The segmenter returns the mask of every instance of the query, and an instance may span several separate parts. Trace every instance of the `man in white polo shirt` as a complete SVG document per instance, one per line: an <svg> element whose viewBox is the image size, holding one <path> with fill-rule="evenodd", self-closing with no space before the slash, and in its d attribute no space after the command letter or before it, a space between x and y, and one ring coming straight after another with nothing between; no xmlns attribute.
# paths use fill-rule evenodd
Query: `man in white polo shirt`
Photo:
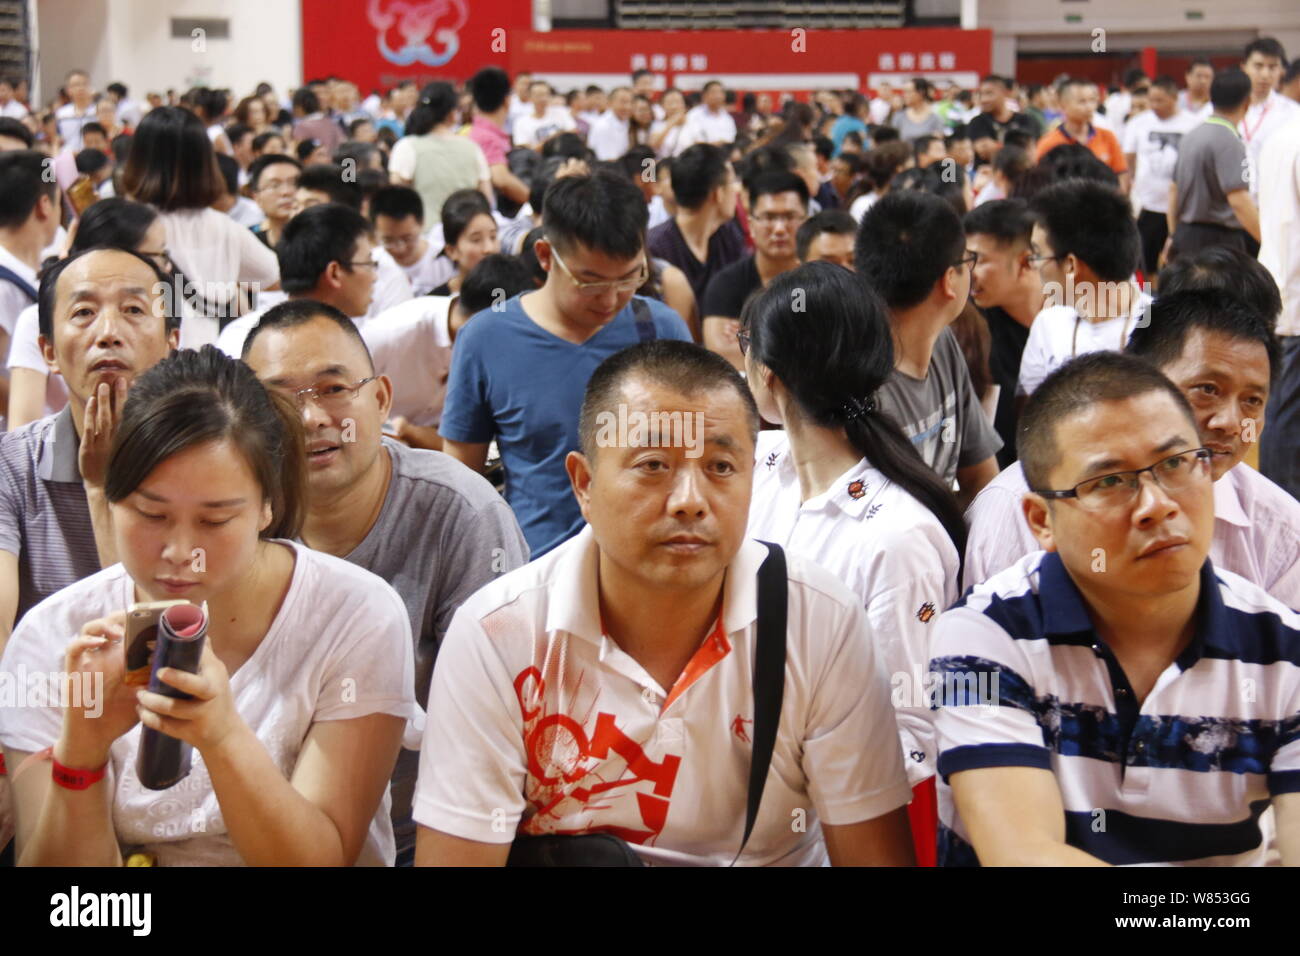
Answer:
<svg viewBox="0 0 1300 956"><path fill-rule="evenodd" d="M1127 351L1152 363L1179 387L1192 405L1201 443L1216 453L1211 462L1215 518L1210 554L1217 566L1241 575L1290 607L1300 607L1300 503L1242 460L1250 444L1264 431L1265 407L1280 354L1278 342L1261 311L1225 292L1201 290L1167 292L1151 307L1152 322L1133 333ZM967 512L969 533L964 574L967 587L982 582L1039 547L1022 514L1022 500L1028 488L1022 467L1014 463L984 489Z"/></svg>
<svg viewBox="0 0 1300 956"><path fill-rule="evenodd" d="M1128 197L1098 181L1070 180L1052 186L1034 196L1029 208L1036 219L1031 238L1031 263L1037 264L1044 286L1044 307L1033 321L1021 360L1017 395L1028 396L1053 369L1071 358L1100 349L1121 350L1152 299L1133 282L1142 244Z"/></svg>
<svg viewBox="0 0 1300 956"><path fill-rule="evenodd" d="M702 91L701 102L688 112L682 132L678 139L676 150L677 155L696 143L708 143L719 146L729 146L736 138L736 128L734 119L725 107L725 88L719 80L711 80L706 83Z"/></svg>
<svg viewBox="0 0 1300 956"><path fill-rule="evenodd" d="M1035 552L973 590L937 620L930 671L943 677L942 703L936 714L940 779L940 865L1263 865L1268 845L1259 818L1270 805L1275 809L1276 841L1283 864L1300 865L1300 616L1253 584L1207 560L1215 520L1208 449L1201 446L1192 409L1181 391L1155 368L1134 356L1100 351L1071 361L1049 376L1025 407L1020 454L1030 487L1024 512L1044 552Z"/></svg>
<svg viewBox="0 0 1300 956"><path fill-rule="evenodd" d="M484 587L457 612L440 650L432 684L416 799L417 865L503 864L517 835L608 833L623 837L645 862L668 865L727 865L741 851L755 714L752 680L757 599L756 573L768 550L745 536L759 414L743 381L726 360L693 344L663 339L628 348L604 361L589 381L581 416L582 452L569 454L567 470L589 528L540 559ZM828 572L788 554L787 653L780 724L757 818L739 861L754 865L910 864L913 858L905 809L910 793L896 738L897 729L860 600Z"/></svg>

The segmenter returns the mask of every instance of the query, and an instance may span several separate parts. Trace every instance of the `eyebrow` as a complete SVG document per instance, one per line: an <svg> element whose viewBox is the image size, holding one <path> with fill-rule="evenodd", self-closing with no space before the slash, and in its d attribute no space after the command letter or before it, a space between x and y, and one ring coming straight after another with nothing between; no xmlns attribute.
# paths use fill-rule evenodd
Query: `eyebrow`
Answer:
<svg viewBox="0 0 1300 956"><path fill-rule="evenodd" d="M604 276L591 270L581 270L578 274L584 277L593 277L597 280L614 281L621 279L629 278L640 271L643 266L637 265L627 272L611 280Z"/></svg>
<svg viewBox="0 0 1300 956"><path fill-rule="evenodd" d="M1099 472L1106 472L1125 464L1123 460L1112 457L1090 462L1083 470L1084 474L1089 475ZM1155 449L1154 454L1163 455L1180 447L1187 447L1192 444L1187 438L1181 435L1175 435L1168 439Z"/></svg>
<svg viewBox="0 0 1300 956"><path fill-rule="evenodd" d="M201 506L207 508L221 508L232 507L246 503L247 498L238 498L215 501L202 502ZM136 493L149 500L161 503L169 503L169 500L164 497L148 491L142 488L137 488Z"/></svg>
<svg viewBox="0 0 1300 956"><path fill-rule="evenodd" d="M325 376L334 375L346 375L347 371L346 367L336 364L317 370L312 377L317 380ZM262 380L265 386L276 387L289 387L290 383L288 376L278 376Z"/></svg>
<svg viewBox="0 0 1300 956"><path fill-rule="evenodd" d="M101 296L101 288L96 285L87 284L87 285L75 287L71 290L69 298L74 301L88 299L98 300ZM149 290L141 286L130 286L120 290L124 295L143 297L148 297Z"/></svg>

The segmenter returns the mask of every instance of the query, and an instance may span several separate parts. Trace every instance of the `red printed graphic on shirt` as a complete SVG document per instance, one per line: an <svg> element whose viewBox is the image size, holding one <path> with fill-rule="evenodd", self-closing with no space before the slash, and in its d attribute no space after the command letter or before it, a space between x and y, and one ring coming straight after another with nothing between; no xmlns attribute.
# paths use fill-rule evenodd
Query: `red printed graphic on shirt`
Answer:
<svg viewBox="0 0 1300 956"><path fill-rule="evenodd" d="M528 773L524 794L533 812L522 822L521 833L532 834L610 833L634 844L652 844L665 827L670 800L681 762L681 755L665 754L658 762L647 756L641 745L627 736L617 725L615 715L597 711L590 735L583 725L591 719L590 709L582 720L565 713L546 713L546 681L538 667L528 667L518 674L513 683L523 716ZM633 803L641 826L598 823L601 816L629 821L629 801ZM580 673L570 689L566 681L565 691L581 689L584 680ZM579 694L565 693L563 698L575 702ZM575 818L586 820L583 826L572 827Z"/></svg>

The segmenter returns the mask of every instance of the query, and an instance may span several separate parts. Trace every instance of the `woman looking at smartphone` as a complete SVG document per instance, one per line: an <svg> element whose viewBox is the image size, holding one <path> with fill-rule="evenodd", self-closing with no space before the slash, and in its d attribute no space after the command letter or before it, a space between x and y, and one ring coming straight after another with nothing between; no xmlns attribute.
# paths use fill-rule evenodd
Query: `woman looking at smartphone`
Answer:
<svg viewBox="0 0 1300 956"><path fill-rule="evenodd" d="M56 593L24 615L5 649L0 671L67 672L102 690L93 701L53 699L47 707L17 707L0 712L0 732L15 789L18 863L25 865L119 865L132 852L148 853L160 865L392 865L394 850L387 789L407 720L414 715L412 646L406 610L390 585L359 567L293 543L303 515L306 465L299 413L286 397L266 391L248 367L208 346L174 353L136 380L128 398L109 462L105 488L120 562ZM160 670L159 679L194 698L179 701L123 683L125 608L134 603L178 598L209 606L207 641L197 674ZM143 789L134 769L143 725L178 738L195 748L191 774L164 792ZM367 380L352 386L351 402L375 400ZM53 761L23 763L48 746Z"/></svg>

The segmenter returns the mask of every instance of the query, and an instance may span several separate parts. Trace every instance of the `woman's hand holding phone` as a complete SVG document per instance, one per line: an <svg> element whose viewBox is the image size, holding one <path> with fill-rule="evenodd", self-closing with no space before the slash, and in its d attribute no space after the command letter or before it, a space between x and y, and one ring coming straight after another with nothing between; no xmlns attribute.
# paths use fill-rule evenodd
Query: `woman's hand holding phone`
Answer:
<svg viewBox="0 0 1300 956"><path fill-rule="evenodd" d="M170 686L191 695L192 700L175 699L143 689L137 691L137 714L144 725L186 742L203 753L221 745L243 722L235 707L227 669L212 651L210 641L204 646L197 675L172 668L162 668L156 673L159 679Z"/></svg>
<svg viewBox="0 0 1300 956"><path fill-rule="evenodd" d="M68 701L79 701L80 706L64 706L62 733L54 753L61 763L75 769L96 769L106 763L112 744L137 723L135 691L124 682L126 612L119 611L87 623L65 651L64 673L81 682L79 698L68 694Z"/></svg>

